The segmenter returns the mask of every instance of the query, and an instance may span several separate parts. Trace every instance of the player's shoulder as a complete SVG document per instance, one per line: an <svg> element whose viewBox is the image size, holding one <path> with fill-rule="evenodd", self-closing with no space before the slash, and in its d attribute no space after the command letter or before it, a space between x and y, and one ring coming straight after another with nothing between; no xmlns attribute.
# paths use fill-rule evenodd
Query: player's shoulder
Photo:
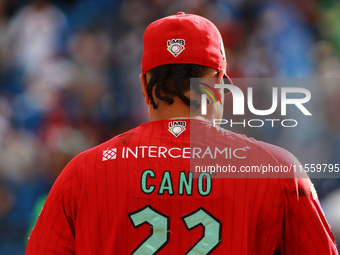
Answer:
<svg viewBox="0 0 340 255"><path fill-rule="evenodd" d="M139 131L140 127L136 127L118 135L117 135L110 139L96 146L86 150L77 155L70 163L72 162L77 163L81 162L89 158L94 158L102 154L103 150L115 148L122 145L128 145L130 141L131 137Z"/></svg>
<svg viewBox="0 0 340 255"><path fill-rule="evenodd" d="M276 162L281 164L288 165L296 164L299 162L298 161L294 154L293 154L288 150L282 147L269 143L263 141L259 141L253 138L249 138L254 141L254 145L255 144L262 149L269 153Z"/></svg>
<svg viewBox="0 0 340 255"><path fill-rule="evenodd" d="M217 130L220 134L230 141L233 141L233 143L243 146L246 146L250 148L250 153L254 153L254 150L262 155L267 155L267 157L271 158L273 162L280 164L288 165L293 164L299 162L296 158L291 152L286 149L279 146L256 139L252 137L248 137L247 135L234 132L218 127Z"/></svg>
<svg viewBox="0 0 340 255"><path fill-rule="evenodd" d="M168 123L165 121L156 121L144 123L138 126L120 134L115 136L112 138L75 156L69 164L72 166L81 166L85 164L91 164L91 162L95 163L109 160L116 156L116 152L122 147L126 147L135 146L139 144L143 141L148 140L147 138L151 136L154 138L159 136L161 139L164 134L163 130L163 126Z"/></svg>
<svg viewBox="0 0 340 255"><path fill-rule="evenodd" d="M101 163L104 162L103 157L105 151L111 153L111 157L113 157L115 152L115 148L117 147L118 143L122 143L122 139L124 139L135 131L133 129L118 135L96 146L86 150L80 153L73 158L65 167L61 173L58 177L59 181L63 183L68 180L73 179L77 180L80 182L85 172L89 173L93 173L102 166ZM106 159L109 157L107 155Z"/></svg>
<svg viewBox="0 0 340 255"><path fill-rule="evenodd" d="M261 150L268 154L274 161L273 163L275 163L280 166L286 166L289 170L279 177L283 180L282 182L286 190L292 191L295 195L299 195L304 194L306 197L309 193L313 198L317 197L313 184L307 174L303 169L301 164L297 158L288 150L279 146L262 141L256 140L255 138L249 137L243 134L240 134L229 131L227 131L228 135L236 139L245 141L253 146L257 151Z"/></svg>

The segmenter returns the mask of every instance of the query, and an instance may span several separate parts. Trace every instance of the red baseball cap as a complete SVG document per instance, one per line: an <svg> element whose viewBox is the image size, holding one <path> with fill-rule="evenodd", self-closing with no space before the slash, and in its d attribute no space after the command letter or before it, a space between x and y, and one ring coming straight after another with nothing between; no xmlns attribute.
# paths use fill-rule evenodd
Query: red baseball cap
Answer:
<svg viewBox="0 0 340 255"><path fill-rule="evenodd" d="M167 64L196 64L223 71L227 78L226 68L227 64L225 54L222 38L220 33L215 25L207 19L201 16L190 14L186 14L183 12L178 12L177 15L171 15L155 21L148 26L145 31L143 40L144 44L144 48L142 60L142 73L145 74L154 67Z"/></svg>

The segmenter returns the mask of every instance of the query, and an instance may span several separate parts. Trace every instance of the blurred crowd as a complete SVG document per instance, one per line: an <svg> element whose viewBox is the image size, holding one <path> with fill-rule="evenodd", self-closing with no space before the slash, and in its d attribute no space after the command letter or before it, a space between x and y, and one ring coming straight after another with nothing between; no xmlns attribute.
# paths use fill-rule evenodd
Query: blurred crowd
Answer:
<svg viewBox="0 0 340 255"><path fill-rule="evenodd" d="M53 182L68 161L77 154L147 120L147 109L143 102L143 95L139 84L140 64L143 49L142 38L144 30L149 23L161 17L182 11L201 15L213 21L221 31L227 55L229 75L233 78L299 77L306 78L340 78L340 2L336 0L185 0L9 0L0 0L0 254L24 254L25 245L34 211L34 206L41 197L47 194ZM322 107L316 109L319 113L313 126L305 127L304 131L293 135L277 128L273 131L248 130L250 136L284 146L299 155L299 148L309 148L311 154L323 155L320 159L328 163L340 163L340 84L332 81L332 86L321 85L312 89ZM338 240L340 236L340 208L335 209L340 203L339 180L315 181L315 185Z"/></svg>

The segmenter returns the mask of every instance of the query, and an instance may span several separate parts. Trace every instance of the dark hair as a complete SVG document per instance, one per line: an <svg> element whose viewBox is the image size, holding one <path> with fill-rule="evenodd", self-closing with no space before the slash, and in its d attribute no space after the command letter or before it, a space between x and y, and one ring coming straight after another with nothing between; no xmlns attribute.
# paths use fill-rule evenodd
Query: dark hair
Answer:
<svg viewBox="0 0 340 255"><path fill-rule="evenodd" d="M155 90L155 94L157 98L166 102L172 104L174 100L172 96L178 96L185 104L190 105L190 103L196 107L199 107L199 102L192 100L183 94L190 90L190 78L198 78L202 77L208 73L211 68L199 65L193 64L168 64L156 67L150 70L151 78L147 85L147 93L151 103L154 109L156 109L157 105L154 100L152 91L154 86L156 85ZM195 90L200 94L201 93L198 86L194 86Z"/></svg>

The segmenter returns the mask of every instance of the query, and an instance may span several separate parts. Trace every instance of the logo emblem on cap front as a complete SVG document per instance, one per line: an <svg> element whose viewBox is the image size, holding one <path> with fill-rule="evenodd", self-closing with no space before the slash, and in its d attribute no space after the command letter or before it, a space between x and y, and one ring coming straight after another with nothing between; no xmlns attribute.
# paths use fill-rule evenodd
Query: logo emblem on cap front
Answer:
<svg viewBox="0 0 340 255"><path fill-rule="evenodd" d="M185 49L184 44L185 46L185 40L183 39L172 39L167 41L167 50L175 57L176 57Z"/></svg>

